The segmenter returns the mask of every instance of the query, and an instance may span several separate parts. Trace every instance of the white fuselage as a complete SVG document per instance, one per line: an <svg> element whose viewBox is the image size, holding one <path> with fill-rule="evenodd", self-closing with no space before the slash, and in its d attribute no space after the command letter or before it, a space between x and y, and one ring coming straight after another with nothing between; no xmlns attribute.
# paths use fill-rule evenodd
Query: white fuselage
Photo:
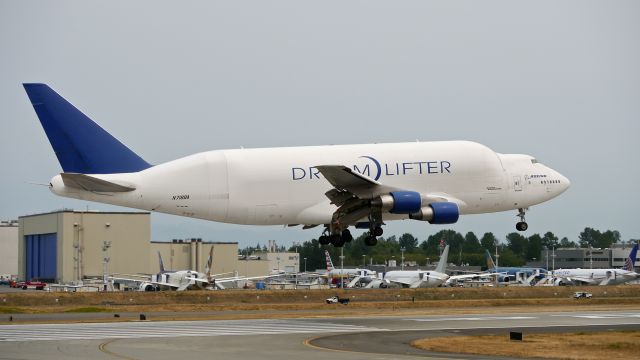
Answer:
<svg viewBox="0 0 640 360"><path fill-rule="evenodd" d="M597 285L602 284L611 285L622 284L634 280L638 278L638 274L631 271L620 269L560 269L552 272L552 277L558 281L565 281L570 283L579 284L577 283Z"/></svg>
<svg viewBox="0 0 640 360"><path fill-rule="evenodd" d="M296 224L328 224L337 206L331 204L325 193L333 188L314 167L321 165L343 165L384 185L431 195L442 195L457 203L461 215L504 211L532 206L554 198L568 188L570 182L564 176L534 160L531 156L499 154L480 144L464 141L381 144L347 145L253 149L221 150L201 153L151 167L140 172L91 176L122 185L136 187L133 191L101 194L66 187L59 176L53 177L51 189L54 193L63 196L227 223L263 225ZM384 213L383 220L407 219L408 215Z"/></svg>
<svg viewBox="0 0 640 360"><path fill-rule="evenodd" d="M449 279L449 275L435 271L407 270L395 270L385 273L384 280L391 283L400 284L406 287L437 287L442 285Z"/></svg>
<svg viewBox="0 0 640 360"><path fill-rule="evenodd" d="M376 272L367 269L351 268L339 269L341 268L336 268L327 272L327 276L330 278L354 277L356 276L365 277L372 277L376 275Z"/></svg>

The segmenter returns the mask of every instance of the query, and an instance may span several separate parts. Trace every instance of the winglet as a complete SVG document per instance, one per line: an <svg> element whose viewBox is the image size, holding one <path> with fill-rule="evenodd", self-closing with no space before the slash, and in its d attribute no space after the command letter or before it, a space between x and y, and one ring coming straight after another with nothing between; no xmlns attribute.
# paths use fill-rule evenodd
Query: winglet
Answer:
<svg viewBox="0 0 640 360"><path fill-rule="evenodd" d="M25 83L23 85L39 119L62 167L65 172L89 174L101 174L139 172L152 166L99 126L89 118L45 84L31 83Z"/></svg>

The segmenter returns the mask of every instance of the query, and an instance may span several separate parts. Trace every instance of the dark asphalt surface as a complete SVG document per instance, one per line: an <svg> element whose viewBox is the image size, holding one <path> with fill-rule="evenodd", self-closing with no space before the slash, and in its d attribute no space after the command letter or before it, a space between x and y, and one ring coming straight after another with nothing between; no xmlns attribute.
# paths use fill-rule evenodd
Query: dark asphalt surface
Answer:
<svg viewBox="0 0 640 360"><path fill-rule="evenodd" d="M86 324L46 324L0 325L0 359L146 359L178 359L183 360L213 358L217 360L236 359L285 360L294 358L335 360L408 359L494 359L498 357L434 353L413 348L408 344L415 339L430 337L489 334L506 334L510 331L522 331L526 339L528 333L540 332L593 331L628 329L640 329L640 311L628 311L532 313L475 315L408 316L244 320L172 321L123 322Z"/></svg>

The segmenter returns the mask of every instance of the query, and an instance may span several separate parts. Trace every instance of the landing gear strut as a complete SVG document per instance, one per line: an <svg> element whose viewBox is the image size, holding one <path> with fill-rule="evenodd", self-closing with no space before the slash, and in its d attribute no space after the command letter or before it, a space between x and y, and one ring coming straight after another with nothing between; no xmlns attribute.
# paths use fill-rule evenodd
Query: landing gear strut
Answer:
<svg viewBox="0 0 640 360"><path fill-rule="evenodd" d="M326 245L331 244L337 247L342 247L344 244L352 241L353 237L348 229L345 229L340 232L330 234L328 226L319 238L318 240L321 245Z"/></svg>
<svg viewBox="0 0 640 360"><path fill-rule="evenodd" d="M521 208L520 208L517 216L520 218L520 223L519 221L516 225L516 229L519 231L525 231L528 229L528 225L525 220L525 209Z"/></svg>

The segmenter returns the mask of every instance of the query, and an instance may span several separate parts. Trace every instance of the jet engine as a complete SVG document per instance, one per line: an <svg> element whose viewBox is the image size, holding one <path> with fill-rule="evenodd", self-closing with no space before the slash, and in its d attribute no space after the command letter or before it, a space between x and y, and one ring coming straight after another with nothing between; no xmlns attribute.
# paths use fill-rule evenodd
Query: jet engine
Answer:
<svg viewBox="0 0 640 360"><path fill-rule="evenodd" d="M396 214L408 214L410 218L416 220L427 221L433 224L449 224L456 223L459 217L459 209L456 203L450 202L434 202L427 204L423 204L423 197L420 193L413 191L396 191L388 194L382 195L373 201L372 205L381 207L382 211L386 211Z"/></svg>

